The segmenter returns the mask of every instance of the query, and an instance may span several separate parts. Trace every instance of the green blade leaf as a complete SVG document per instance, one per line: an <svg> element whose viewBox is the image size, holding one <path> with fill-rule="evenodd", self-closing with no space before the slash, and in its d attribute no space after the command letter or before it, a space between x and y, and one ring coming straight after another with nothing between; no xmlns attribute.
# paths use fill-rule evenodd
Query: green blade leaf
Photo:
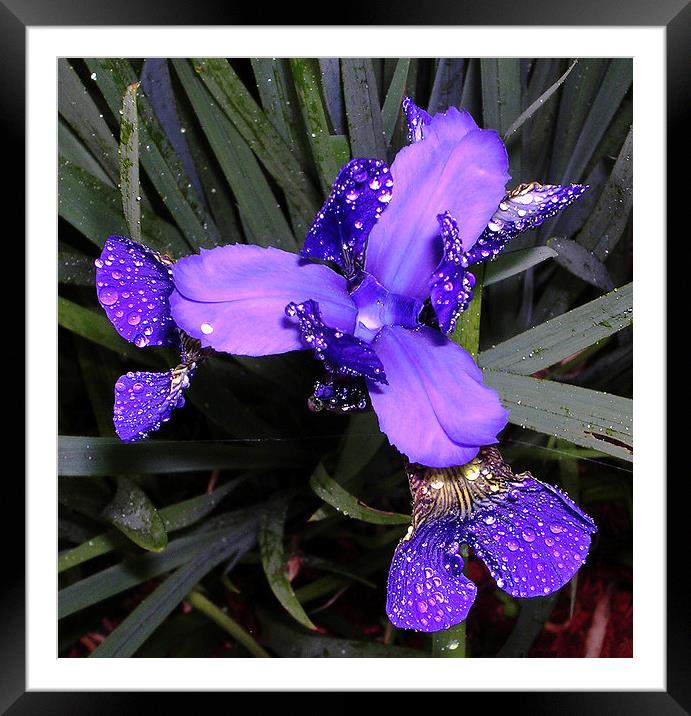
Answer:
<svg viewBox="0 0 691 716"><path fill-rule="evenodd" d="M566 175L565 170L573 151L575 145L606 70L608 60L596 58L581 58L563 85L554 135L550 165L546 180L561 183L565 180L577 181L579 177Z"/></svg>
<svg viewBox="0 0 691 716"><path fill-rule="evenodd" d="M484 376L487 384L497 390L504 406L510 410L509 422L549 435L555 436L584 447L593 448L610 455L629 461L633 460L632 403L629 399L579 387L488 369L484 369Z"/></svg>
<svg viewBox="0 0 691 716"><path fill-rule="evenodd" d="M59 193L59 215L101 249L107 237L113 234L127 235L128 227L123 215L121 196L118 190L100 181L87 171L61 156L58 163ZM171 255L180 255L189 252L189 248L181 234L172 226L142 206L142 233L144 243L156 250Z"/></svg>
<svg viewBox="0 0 691 716"><path fill-rule="evenodd" d="M409 524L411 520L410 516L401 514L378 510L368 506L349 493L334 480L328 474L320 463L310 478L310 484L313 490L322 500L347 516L374 524Z"/></svg>
<svg viewBox="0 0 691 716"><path fill-rule="evenodd" d="M250 469L288 469L310 462L310 456L297 449L294 443L245 443L238 441L176 441L156 440L134 443L124 443L116 439L66 436L59 436L58 451L58 474L68 476L90 476L128 474L166 474L223 469L245 470Z"/></svg>
<svg viewBox="0 0 691 716"><path fill-rule="evenodd" d="M508 142L529 119L541 108L545 105L545 104L565 81L578 62L578 60L574 60L565 73L553 84L536 100L509 126L504 135L504 141Z"/></svg>
<svg viewBox="0 0 691 716"><path fill-rule="evenodd" d="M90 656L97 658L131 657L145 641L195 586L202 579L213 569L231 556L236 559L250 547L254 540L254 534L250 538L246 535L234 538L226 536L209 545L204 551L194 556L189 562L178 569L160 584L107 638Z"/></svg>
<svg viewBox="0 0 691 716"><path fill-rule="evenodd" d="M630 219L633 199L632 186L633 163L632 158L632 129L630 129L619 154L616 162L595 207L581 230L576 237L576 241L590 251L599 261L604 262L618 244ZM552 281L546 288L535 309L535 314L539 321L565 312L572 299L583 286L581 278L562 272L560 276Z"/></svg>
<svg viewBox="0 0 691 716"><path fill-rule="evenodd" d="M519 58L482 58L480 61L482 85L482 107L485 127L497 130L503 136L521 113L521 95L520 62ZM514 182L521 182L521 169L520 142L516 142L516 146L509 148L510 164L509 172Z"/></svg>
<svg viewBox="0 0 691 716"><path fill-rule="evenodd" d="M382 111L382 121L386 142L390 145L392 140L397 121L400 117L401 103L406 90L406 86L411 62L411 58L402 58L397 60L395 69L387 92Z"/></svg>
<svg viewBox="0 0 691 716"><path fill-rule="evenodd" d="M141 219L139 179L139 134L137 108L137 91L139 87L139 81L128 85L124 95L121 114L120 129L119 163L120 175L120 186L123 208L123 212L129 228L129 236L135 241L141 244Z"/></svg>
<svg viewBox="0 0 691 716"><path fill-rule="evenodd" d="M187 60L173 60L173 65L219 163L224 175L238 202L242 217L246 223L253 242L263 246L274 246L288 250L294 250L298 244L252 151L237 129L219 108Z"/></svg>
<svg viewBox="0 0 691 716"><path fill-rule="evenodd" d="M346 113L353 156L386 159L386 150L381 108L377 92L377 86L372 61L364 58L342 58L341 65Z"/></svg>
<svg viewBox="0 0 691 716"><path fill-rule="evenodd" d="M195 497L158 510L159 515L168 534L187 527L194 524L212 512L224 498L243 482L244 478L240 477L226 483L212 492ZM58 560L58 573L102 555L107 554L122 546L123 539L114 531L96 536L75 547L60 554Z"/></svg>
<svg viewBox="0 0 691 716"><path fill-rule="evenodd" d="M614 286L608 271L604 264L589 250L575 241L565 238L555 237L548 240L547 244L557 252L556 262L571 274L603 291L611 291Z"/></svg>
<svg viewBox="0 0 691 716"><path fill-rule="evenodd" d="M85 171L91 174L104 184L113 187L114 184L101 166L93 156L89 150L71 130L61 116L58 121L58 150L60 156L76 165Z"/></svg>
<svg viewBox="0 0 691 716"><path fill-rule="evenodd" d="M298 600L288 579L287 562L283 546L284 528L288 505L288 499L284 499L262 515L258 535L258 539L263 567L270 587L277 599L290 615L299 623L311 630L316 630L315 626L309 618Z"/></svg>
<svg viewBox="0 0 691 716"><path fill-rule="evenodd" d="M303 226L309 226L320 202L320 198L291 150L267 116L255 101L227 60L219 58L194 58L193 63L198 74L222 110L267 170L274 178L302 218Z"/></svg>
<svg viewBox="0 0 691 716"><path fill-rule="evenodd" d="M291 627L271 618L267 613L260 616L264 641L279 657L294 658L359 658L415 658L428 656L423 652L408 648L388 645L372 642L336 638L313 635Z"/></svg>
<svg viewBox="0 0 691 716"><path fill-rule="evenodd" d="M439 58L428 105L428 112L432 115L438 112L445 112L450 106L460 107L463 87L463 76L465 68L465 60L456 58Z"/></svg>
<svg viewBox="0 0 691 716"><path fill-rule="evenodd" d="M172 570L205 555L222 545L231 551L251 548L255 538L258 519L256 509L239 511L218 516L214 529L199 529L196 533L175 539L161 552L145 552L136 556L126 558L118 564L100 571L58 591L58 618L61 619Z"/></svg>
<svg viewBox="0 0 691 716"><path fill-rule="evenodd" d="M77 73L65 58L58 58L58 108L61 115L74 131L98 162L109 179L114 187L119 180L118 159L118 145L107 123L87 89L82 83Z"/></svg>
<svg viewBox="0 0 691 716"><path fill-rule="evenodd" d="M169 142L146 97L141 93L137 101L139 116L139 139L143 150L140 157L141 165L192 249L200 247L210 248L221 243L218 230L186 174L183 166ZM129 60L113 58L86 59L87 64L113 115L118 118L123 96L127 87L138 79Z"/></svg>
<svg viewBox="0 0 691 716"><path fill-rule="evenodd" d="M524 375L529 375L567 358L630 325L632 321L633 283L621 288L516 336L491 349L481 352L477 359L481 367L501 370Z"/></svg>
<svg viewBox="0 0 691 716"><path fill-rule="evenodd" d="M611 62L607 70L567 163L562 176L562 183L579 179L583 174L589 161L613 118L620 104L632 84L632 60L628 58L614 58Z"/></svg>
<svg viewBox="0 0 691 716"><path fill-rule="evenodd" d="M95 286L95 279L94 258L83 253L58 240L58 282L62 284L84 286Z"/></svg>
<svg viewBox="0 0 691 716"><path fill-rule="evenodd" d="M290 64L296 91L303 119L308 133L311 150L320 176L322 188L324 195L329 194L333 182L343 163L342 159L343 144L341 140L337 146L332 140L326 112L321 96L319 67L314 59L291 59Z"/></svg>
<svg viewBox="0 0 691 716"><path fill-rule="evenodd" d="M319 64L321 83L323 90L324 101L333 130L338 134L344 135L346 131L345 124L345 111L343 95L343 91L341 83L341 66L339 58L319 58Z"/></svg>
<svg viewBox="0 0 691 716"><path fill-rule="evenodd" d="M159 369L162 365L160 354L139 350L119 336L103 313L85 308L69 300L58 296L58 321L59 325L74 333L95 343L137 362Z"/></svg>
<svg viewBox="0 0 691 716"><path fill-rule="evenodd" d="M125 477L118 477L116 494L113 499L106 507L102 516L133 542L144 549L156 552L163 550L169 543L164 521L146 494L137 484Z"/></svg>
<svg viewBox="0 0 691 716"><path fill-rule="evenodd" d="M538 246L502 253L495 259L487 263L485 269L484 286L488 286L520 273L548 259L556 256L557 252L550 247Z"/></svg>

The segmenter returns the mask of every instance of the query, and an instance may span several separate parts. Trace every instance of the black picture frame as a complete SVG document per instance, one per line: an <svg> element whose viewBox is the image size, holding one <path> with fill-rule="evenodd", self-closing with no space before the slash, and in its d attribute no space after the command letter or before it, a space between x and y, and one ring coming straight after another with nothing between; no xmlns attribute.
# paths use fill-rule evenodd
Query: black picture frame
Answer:
<svg viewBox="0 0 691 716"><path fill-rule="evenodd" d="M662 26L666 27L667 77L667 147L675 150L668 163L668 216L672 217L674 207L684 207L682 194L689 182L674 182L672 176L687 138L691 89L689 80L691 25L691 7L687 0L630 0L624 3L607 0L581 0L577 3L560 0L519 0L470 4L448 0L428 0L424 3L400 0L348 6L347 17L338 18L338 8L328 16L328 24L367 25L451 25ZM25 91L26 28L30 26L151 25L260 25L267 9L247 3L237 7L211 0L182 1L130 0L77 2L73 0L0 0L0 46L3 58L0 85L2 134L6 160L4 206L20 207L24 201ZM691 714L691 645L688 615L688 597L673 565L685 565L684 517L675 513L689 504L674 485L674 498L668 506L667 655L666 692L606 692L492 693L492 706L527 714ZM0 597L0 711L15 716L26 714L104 714L139 713L138 703L153 705L151 694L109 693L25 692L25 568L22 550L13 550L14 564L6 558ZM4 481L3 503L16 520L1 519L0 526L13 545L23 532L24 485L16 478ZM326 17L308 7L288 4L271 10L274 25L326 24ZM643 478L654 480L650 489L662 489L666 473L666 454L661 454L660 474ZM489 694L462 694L457 706L472 708L468 700L484 705ZM7 237L6 250L17 252L11 261L22 262L23 254L15 238ZM14 211L16 236L24 230L23 212ZM344 712L353 701L339 698L338 708ZM300 694L291 694L287 703L296 704ZM643 186L645 177L636 177ZM19 348L21 335L14 340Z"/></svg>

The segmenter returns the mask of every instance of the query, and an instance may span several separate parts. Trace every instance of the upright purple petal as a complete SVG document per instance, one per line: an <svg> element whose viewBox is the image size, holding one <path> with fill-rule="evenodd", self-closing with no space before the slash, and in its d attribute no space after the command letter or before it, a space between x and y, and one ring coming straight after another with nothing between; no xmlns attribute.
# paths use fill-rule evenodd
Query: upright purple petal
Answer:
<svg viewBox="0 0 691 716"><path fill-rule="evenodd" d="M284 309L289 318L297 320L304 346L313 349L317 358L325 363L326 371L335 376L365 377L376 383L386 382L382 363L370 345L349 334L329 327L322 321L319 305L311 300L299 304L291 303Z"/></svg>
<svg viewBox="0 0 691 716"><path fill-rule="evenodd" d="M497 433L505 427L508 413L501 405L496 392L482 383L482 373L468 353L432 329L424 327L414 330L394 326L383 328L372 345L382 362L388 385L369 384L370 399L379 419L380 428L395 446L412 461L433 467L443 467L467 463L476 455L480 446L495 443Z"/></svg>
<svg viewBox="0 0 691 716"><path fill-rule="evenodd" d="M335 181L329 197L317 215L306 236L305 243L301 253L304 257L332 262L339 266L347 276L353 275L358 268L362 268L366 240L373 226L391 199L393 182L389 168L384 161L376 159L353 159L342 168Z"/></svg>
<svg viewBox="0 0 691 716"><path fill-rule="evenodd" d="M486 563L499 588L516 597L531 597L547 595L557 590L570 580L585 561L591 541L590 535L596 531L595 524L567 495L556 488L537 481L528 473L515 476L496 450L484 452L483 466L494 476L505 480L505 486L478 504L478 508L464 524L461 539L472 546L476 555Z"/></svg>
<svg viewBox="0 0 691 716"><path fill-rule="evenodd" d="M476 587L463 573L464 561L459 552L458 522L452 519L430 521L421 526L401 541L396 549L388 575L386 612L390 620L396 627L425 632L439 631L464 621L476 595Z"/></svg>
<svg viewBox="0 0 691 716"><path fill-rule="evenodd" d="M182 365L166 373L130 372L120 377L115 385L114 416L114 424L117 435L122 441L131 442L146 438L149 433L159 429L161 424L169 420L173 411L185 404L183 393L189 384L189 380L194 370L194 365Z"/></svg>
<svg viewBox="0 0 691 716"><path fill-rule="evenodd" d="M441 213L448 212L457 219L460 237L466 250L471 247L488 223L504 194L507 175L508 159L504 145L495 131L475 129L475 124L468 114L451 108L445 115L437 114L425 128L424 140L401 149L391 167L396 190L389 209L375 225L369 237L366 260L366 270L391 292L425 300L429 293L428 281L443 256L437 217Z"/></svg>
<svg viewBox="0 0 691 716"><path fill-rule="evenodd" d="M356 309L348 294L345 279L326 266L306 263L296 255L276 249L247 245L226 245L179 260L173 268L175 290L170 299L173 316L178 325L190 335L200 340L202 346L229 353L256 356L280 353L304 348L299 331L285 316L285 306L291 302L318 301L325 324L345 333L352 333L355 325Z"/></svg>
<svg viewBox="0 0 691 716"><path fill-rule="evenodd" d="M587 185L572 184L566 185L542 185L534 182L529 184L521 184L505 196L492 216L487 226L473 247L468 250L467 260L472 264L493 258L513 239L523 231L536 228L549 218L557 214L578 198L588 189Z"/></svg>
<svg viewBox="0 0 691 716"><path fill-rule="evenodd" d="M408 128L408 140L410 144L420 141L424 138L424 127L429 124L432 118L427 112L416 105L410 97L404 97L402 104L402 108L405 114Z"/></svg>
<svg viewBox="0 0 691 716"><path fill-rule="evenodd" d="M121 336L138 347L155 346L177 343L178 336L169 305L169 297L173 289L172 275L169 266L164 264L153 251L125 237L111 235L105 242L100 258L95 261L97 297L108 318Z"/></svg>
<svg viewBox="0 0 691 716"><path fill-rule="evenodd" d="M475 284L475 278L473 274L467 271L468 262L462 245L456 220L447 213L438 216L443 247L443 258L430 279L430 294L431 304L438 318L440 330L444 333L450 333L454 329L459 313L466 310L473 297L472 290Z"/></svg>

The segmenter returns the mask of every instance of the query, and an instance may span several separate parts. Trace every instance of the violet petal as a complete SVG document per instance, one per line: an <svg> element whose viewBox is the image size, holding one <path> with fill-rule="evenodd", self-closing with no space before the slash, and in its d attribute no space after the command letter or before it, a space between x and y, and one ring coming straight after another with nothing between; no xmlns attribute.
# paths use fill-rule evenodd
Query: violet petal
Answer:
<svg viewBox="0 0 691 716"><path fill-rule="evenodd" d="M184 391L194 370L194 366L182 365L175 369L164 373L138 372L129 372L119 378L115 385L114 416L114 425L118 437L125 442L134 442L146 437L170 419L173 410L184 405Z"/></svg>
<svg viewBox="0 0 691 716"><path fill-rule="evenodd" d="M353 159L340 170L330 194L307 233L301 256L331 262L339 266L347 276L353 275L357 269L362 267L366 240L373 226L391 199L393 182L389 168L384 161L374 159Z"/></svg>
<svg viewBox="0 0 691 716"><path fill-rule="evenodd" d="M588 553L591 539L589 535L597 530L594 523L564 492L526 476L521 482L514 483L506 494L490 501L475 513L465 526L463 539L473 547L476 555L485 562L498 586L514 597L527 597L544 596L556 591L569 581L583 564Z"/></svg>
<svg viewBox="0 0 691 716"><path fill-rule="evenodd" d="M487 225L505 192L508 160L504 145L495 131L476 129L471 117L452 108L445 115L437 114L425 128L425 140L403 148L397 155L391 169L396 189L389 210L383 214L373 228L368 241L366 260L366 269L390 292L424 300L429 294L429 278L443 257L437 215L446 211L457 218L460 236L466 249L470 248Z"/></svg>
<svg viewBox="0 0 691 716"><path fill-rule="evenodd" d="M172 269L176 288L170 298L173 315L178 325L190 335L200 340L202 346L234 354L257 356L304 349L300 334L286 317L284 310L288 303L313 299L318 302L326 325L351 334L355 326L356 309L348 293L345 279L326 266L306 263L299 256L278 249L236 244L219 247L179 260Z"/></svg>
<svg viewBox="0 0 691 716"><path fill-rule="evenodd" d="M298 321L301 338L305 347L313 349L317 358L324 362L326 370L334 376L349 376L354 377L363 376L376 383L387 382L381 361L370 345L347 333L327 326L321 318L320 307L315 301L309 300L301 303L290 302L285 310L287 316Z"/></svg>
<svg viewBox="0 0 691 716"><path fill-rule="evenodd" d="M414 330L387 326L381 330L372 345L381 360L388 382L387 386L368 382L371 401L379 420L379 426L393 444L412 461L433 467L445 467L467 463L476 455L480 446L495 443L497 434L506 424L508 412L502 407L496 392L482 383L482 374L470 354L432 329L424 327Z"/></svg>
<svg viewBox="0 0 691 716"><path fill-rule="evenodd" d="M173 289L171 270L148 248L121 236L110 236L105 242L100 258L95 261L97 297L108 318L121 336L138 347L173 345L178 341L178 334L170 311L169 297Z"/></svg>
<svg viewBox="0 0 691 716"><path fill-rule="evenodd" d="M388 574L386 611L390 620L396 627L425 632L433 632L448 628L464 621L478 591L475 586L463 573L464 561L459 552L459 542L457 538L458 524L454 519L432 521L425 524L398 544Z"/></svg>
<svg viewBox="0 0 691 716"><path fill-rule="evenodd" d="M536 228L549 218L557 214L578 198L588 189L587 185L572 184L566 185L542 185L534 182L520 185L506 195L492 216L487 226L472 248L466 248L468 261L472 264L494 258L508 243L523 231Z"/></svg>

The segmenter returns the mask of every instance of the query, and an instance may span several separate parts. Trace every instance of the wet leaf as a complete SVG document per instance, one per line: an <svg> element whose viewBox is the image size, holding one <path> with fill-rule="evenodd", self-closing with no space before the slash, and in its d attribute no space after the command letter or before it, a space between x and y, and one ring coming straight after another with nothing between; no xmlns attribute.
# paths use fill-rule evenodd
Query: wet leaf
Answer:
<svg viewBox="0 0 691 716"><path fill-rule="evenodd" d="M168 538L164 522L151 501L146 494L137 484L125 477L119 477L115 497L103 511L103 517L137 545L147 550L159 552L167 546Z"/></svg>
<svg viewBox="0 0 691 716"><path fill-rule="evenodd" d="M290 615L299 623L311 630L316 630L315 626L305 612L295 594L288 578L287 565L287 560L283 546L285 521L288 507L288 499L281 501L276 501L274 508L265 512L262 517L259 528L258 539L263 567L270 587L277 599Z"/></svg>
<svg viewBox="0 0 691 716"><path fill-rule="evenodd" d="M569 357L630 325L633 317L633 284L628 284L621 288L516 336L495 347L480 353L478 360L480 367L498 369L528 376Z"/></svg>
<svg viewBox="0 0 691 716"><path fill-rule="evenodd" d="M123 100L120 125L119 167L120 171L120 187L124 214L129 230L129 237L141 244L141 220L139 178L139 136L137 106L137 91L140 83L136 82L127 87Z"/></svg>
<svg viewBox="0 0 691 716"><path fill-rule="evenodd" d="M349 493L327 474L323 466L319 465L310 478L310 484L313 490L320 498L346 516L366 522L377 524L409 524L411 520L409 515L399 514L375 509L368 506Z"/></svg>

